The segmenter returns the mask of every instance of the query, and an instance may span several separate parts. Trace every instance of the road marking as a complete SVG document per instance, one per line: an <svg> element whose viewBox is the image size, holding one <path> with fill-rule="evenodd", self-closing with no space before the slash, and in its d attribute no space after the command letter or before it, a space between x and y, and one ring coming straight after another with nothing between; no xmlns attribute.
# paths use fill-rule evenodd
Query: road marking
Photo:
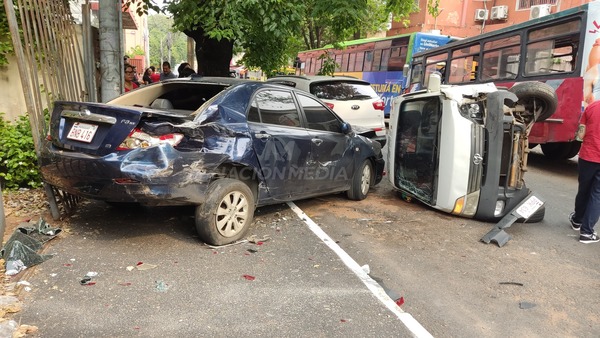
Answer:
<svg viewBox="0 0 600 338"><path fill-rule="evenodd" d="M351 271L362 281L378 300L382 302L391 312L395 314L415 337L433 337L412 315L402 310L386 293L384 289L361 268L361 266L324 232L314 221L292 202L287 202L288 206L297 214L300 219L306 223L310 230L326 244L331 250L335 252Z"/></svg>

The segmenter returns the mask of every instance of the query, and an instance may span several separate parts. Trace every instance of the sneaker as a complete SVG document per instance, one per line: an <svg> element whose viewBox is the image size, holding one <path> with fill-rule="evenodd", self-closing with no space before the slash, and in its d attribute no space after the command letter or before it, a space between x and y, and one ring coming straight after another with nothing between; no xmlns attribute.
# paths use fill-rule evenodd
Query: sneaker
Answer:
<svg viewBox="0 0 600 338"><path fill-rule="evenodd" d="M571 224L572 229L579 232L581 225L582 224L574 221L574 217L575 213L573 211L569 216L569 220Z"/></svg>
<svg viewBox="0 0 600 338"><path fill-rule="evenodd" d="M600 241L600 237L595 233L593 234L580 234L579 241L582 243L588 244L589 243L595 243Z"/></svg>

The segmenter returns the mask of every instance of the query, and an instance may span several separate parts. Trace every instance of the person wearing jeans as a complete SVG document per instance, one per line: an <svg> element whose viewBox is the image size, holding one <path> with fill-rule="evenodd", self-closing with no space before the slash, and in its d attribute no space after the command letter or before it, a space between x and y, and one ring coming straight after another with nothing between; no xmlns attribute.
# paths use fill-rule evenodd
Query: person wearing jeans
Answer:
<svg viewBox="0 0 600 338"><path fill-rule="evenodd" d="M579 241L582 243L595 243L600 241L600 239L594 230L594 228L600 217L600 99L587 106L580 120L580 125L575 139L583 141L579 154L578 171L578 191L575 200L575 211L569 215L569 218L572 229L580 231Z"/></svg>

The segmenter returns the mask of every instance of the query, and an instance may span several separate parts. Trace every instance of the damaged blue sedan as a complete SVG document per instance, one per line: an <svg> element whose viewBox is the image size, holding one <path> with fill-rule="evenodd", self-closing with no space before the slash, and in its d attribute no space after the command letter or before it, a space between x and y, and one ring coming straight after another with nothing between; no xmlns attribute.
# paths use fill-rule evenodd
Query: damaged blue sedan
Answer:
<svg viewBox="0 0 600 338"><path fill-rule="evenodd" d="M366 197L370 187L380 182L383 176L384 162L379 144L355 133L352 128L318 99L307 93L286 86L229 78L188 78L172 80L146 86L123 95L105 104L57 101L52 112L50 131L41 153L41 171L45 182L73 195L120 204L135 203L148 206L196 205L195 224L202 241L212 245L222 245L234 242L244 237L252 221L256 207L344 191L350 199L361 200Z"/></svg>

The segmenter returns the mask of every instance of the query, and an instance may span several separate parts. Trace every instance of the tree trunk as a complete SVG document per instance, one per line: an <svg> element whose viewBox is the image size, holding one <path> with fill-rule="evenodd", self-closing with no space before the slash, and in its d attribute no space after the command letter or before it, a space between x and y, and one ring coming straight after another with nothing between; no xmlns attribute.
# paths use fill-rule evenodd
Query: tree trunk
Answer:
<svg viewBox="0 0 600 338"><path fill-rule="evenodd" d="M194 39L196 45L195 49L197 64L197 73L204 76L209 76L230 77L229 68L233 52L233 41L223 39L219 41L206 37L202 28L194 31L185 31L184 33L188 36Z"/></svg>

